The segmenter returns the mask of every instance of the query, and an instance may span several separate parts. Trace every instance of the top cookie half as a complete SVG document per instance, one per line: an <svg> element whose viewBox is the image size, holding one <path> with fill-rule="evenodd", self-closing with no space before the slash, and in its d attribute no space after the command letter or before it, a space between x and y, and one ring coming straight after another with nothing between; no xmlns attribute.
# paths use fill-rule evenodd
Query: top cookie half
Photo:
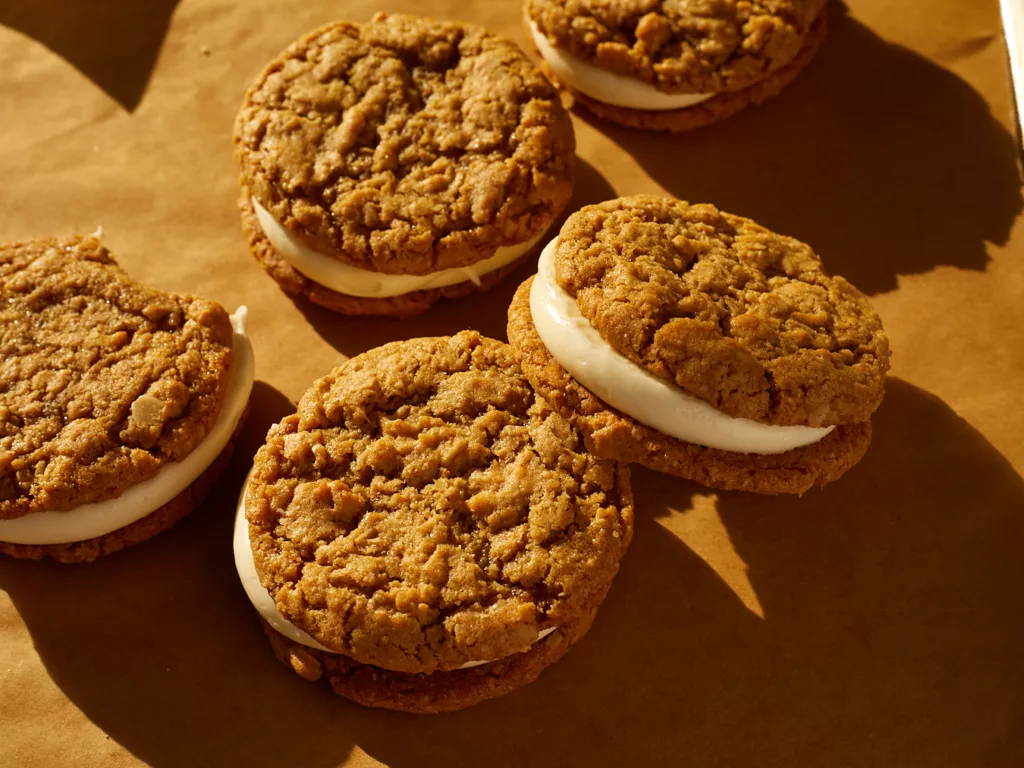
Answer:
<svg viewBox="0 0 1024 768"><path fill-rule="evenodd" d="M126 488L153 477L167 462L180 461L201 443L219 414L232 363L232 328L226 311L216 303L189 296L166 293L132 282L95 238L27 241L0 246L0 519L10 519L37 512L66 510L119 496Z"/></svg>
<svg viewBox="0 0 1024 768"><path fill-rule="evenodd" d="M751 220L722 212L711 205L694 205L663 197L637 196L585 207L568 219L560 234L554 254L555 280L575 300L582 314L614 350L728 415L775 425L828 426L866 421L882 401L890 347L880 320L865 296L842 277L829 277L816 253L803 242L771 232Z"/></svg>
<svg viewBox="0 0 1024 768"><path fill-rule="evenodd" d="M282 225L313 248L356 267L391 274L427 274L451 267L467 266L493 255L497 248L526 242L540 234L571 197L574 144L572 125L554 89L516 44L476 26L402 15L377 14L368 24L336 22L304 36L271 62L247 94L235 127L235 148L244 186Z"/></svg>
<svg viewBox="0 0 1024 768"><path fill-rule="evenodd" d="M605 70L639 79L669 93L720 93L739 90L761 81L794 59L800 51L814 21L825 5L827 0L526 0L526 15L553 44Z"/></svg>
<svg viewBox="0 0 1024 768"><path fill-rule="evenodd" d="M591 615L607 589L632 534L632 501L626 467L591 456L578 432L532 391L508 346L467 330L453 337L420 339L392 343L357 356L317 383L301 399L297 412L271 429L255 460L245 502L256 569L282 615L322 644L361 663L404 672L426 672L497 659L525 650L545 630L573 627Z"/></svg>

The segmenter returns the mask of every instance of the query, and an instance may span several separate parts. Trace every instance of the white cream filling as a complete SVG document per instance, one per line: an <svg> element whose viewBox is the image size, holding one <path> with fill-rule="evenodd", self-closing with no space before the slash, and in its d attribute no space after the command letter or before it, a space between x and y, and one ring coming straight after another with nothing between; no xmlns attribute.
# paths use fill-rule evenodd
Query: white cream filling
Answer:
<svg viewBox="0 0 1024 768"><path fill-rule="evenodd" d="M153 477L129 488L116 498L84 505L68 511L41 512L10 520L0 521L0 541L17 544L49 545L82 541L110 533L145 517L175 498L197 479L213 462L229 442L248 402L253 384L255 367L252 348L246 332L247 309L243 305L231 317L233 329L233 362L226 396L216 421L203 441L182 461L167 464Z"/></svg>
<svg viewBox="0 0 1024 768"><path fill-rule="evenodd" d="M237 571L244 589L252 604L272 628L292 641L320 651L334 653L292 623L279 612L274 601L261 584L255 565L249 535L249 527L245 512L245 496L248 480L243 489L238 501L233 539L234 557ZM491 661L469 661L458 668L463 669L484 665ZM534 643L538 642L556 629L553 627L540 631Z"/></svg>
<svg viewBox="0 0 1024 768"><path fill-rule="evenodd" d="M499 248L493 256L469 266L448 269L425 275L393 275L357 268L311 249L291 233L253 198L253 205L262 230L276 251L300 273L319 284L345 295L368 298L386 298L421 290L441 288L469 281L481 286L481 277L514 262L529 252L544 237L544 231L528 242Z"/></svg>
<svg viewBox="0 0 1024 768"><path fill-rule="evenodd" d="M639 422L685 442L726 451L756 454L777 454L817 442L826 436L835 427L777 426L764 424L748 419L730 417L699 398L687 394L674 384L654 375L613 349L590 324L580 311L574 298L558 285L555 279L554 258L557 237L544 250L539 258L538 273L531 288L530 305L533 322L542 341L554 359L575 379L601 399Z"/></svg>
<svg viewBox="0 0 1024 768"><path fill-rule="evenodd" d="M319 643L308 634L294 625L279 612L273 599L261 584L255 565L249 537L249 527L245 513L245 496L248 483L248 477L238 500L233 537L233 547L236 570L246 594L255 608L273 629L290 640L317 650L331 653L332 651Z"/></svg>
<svg viewBox="0 0 1024 768"><path fill-rule="evenodd" d="M654 86L641 80L602 69L567 52L556 48L531 19L529 23L533 39L538 50L557 76L573 89L605 104L630 109L657 111L666 111L686 108L704 101L715 95L691 93L671 94L660 91Z"/></svg>

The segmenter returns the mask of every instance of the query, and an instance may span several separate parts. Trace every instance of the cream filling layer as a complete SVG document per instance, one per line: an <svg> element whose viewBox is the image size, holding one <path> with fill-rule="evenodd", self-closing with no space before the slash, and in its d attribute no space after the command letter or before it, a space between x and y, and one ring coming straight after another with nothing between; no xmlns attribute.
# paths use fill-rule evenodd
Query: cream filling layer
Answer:
<svg viewBox="0 0 1024 768"><path fill-rule="evenodd" d="M605 104L630 109L657 111L666 111L686 108L707 100L716 94L670 94L660 91L652 85L638 79L604 70L565 51L556 48L531 19L529 23L534 42L538 50L557 76L573 89Z"/></svg>
<svg viewBox="0 0 1024 768"><path fill-rule="evenodd" d="M448 269L425 275L393 275L357 268L309 248L282 225L254 198L253 204L261 229L277 252L301 274L325 287L346 295L365 298L387 298L422 290L442 288L469 281L481 286L481 277L510 264L528 253L545 236L543 231L530 241L497 249L493 256L469 266Z"/></svg>
<svg viewBox="0 0 1024 768"><path fill-rule="evenodd" d="M540 256L537 275L531 288L530 305L533 322L542 341L552 356L575 379L610 405L653 429L689 443L726 451L755 454L777 454L817 442L826 436L835 427L776 426L728 416L702 400L686 393L676 385L656 376L622 355L606 342L581 313L574 299L555 281L554 256L557 237L544 250Z"/></svg>
<svg viewBox="0 0 1024 768"><path fill-rule="evenodd" d="M110 533L139 520L154 512L180 494L208 468L229 442L248 402L253 385L255 368L252 349L246 330L247 308L242 306L231 317L233 332L233 362L226 396L216 421L203 441L183 461L166 464L154 477L130 487L116 498L84 505L69 511L41 512L10 520L0 521L0 541L17 544L48 545L83 541Z"/></svg>
<svg viewBox="0 0 1024 768"><path fill-rule="evenodd" d="M245 496L248 480L243 489L238 501L233 539L234 556L236 568L244 589L252 604L272 628L292 641L317 650L329 653L335 653L318 642L307 633L294 625L279 612L274 601L261 583L255 565L249 535L249 527L245 512ZM465 669L491 663L491 661L469 661L458 668ZM552 633L556 629L552 627L538 633L535 643Z"/></svg>

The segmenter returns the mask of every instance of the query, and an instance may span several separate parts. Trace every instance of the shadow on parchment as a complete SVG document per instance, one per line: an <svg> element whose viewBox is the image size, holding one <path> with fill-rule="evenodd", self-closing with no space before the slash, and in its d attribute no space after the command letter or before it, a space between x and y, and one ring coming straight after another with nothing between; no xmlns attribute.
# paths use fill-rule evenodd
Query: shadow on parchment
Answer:
<svg viewBox="0 0 1024 768"><path fill-rule="evenodd" d="M260 757L281 765L289 764L284 743L265 726L263 732L250 732L253 707L261 709L265 725L276 706L300 706L309 700L300 688L289 702L288 691L278 692L266 687L276 669L266 661L260 630L235 574L231 549L231 532L237 498L251 461L271 425L295 409L289 398L259 380L253 388L250 416L239 438L231 464L209 499L180 524L153 539L90 564L65 566L50 561L34 562L0 558L0 589L8 593L32 634L36 649L55 683L98 727L141 759L154 765L216 765L218 758L208 751L219 747L228 760ZM348 752L343 745L334 755L333 765Z"/></svg>
<svg viewBox="0 0 1024 768"><path fill-rule="evenodd" d="M865 460L843 480L800 498L721 493L717 507L766 615L764 621L747 611L715 575L653 520L669 506L681 510L697 486L643 470L635 471L638 523L634 543L595 628L565 659L519 693L439 720L400 719L363 726L355 741L372 756L392 766L448 765L469 754L481 765L894 766L1018 766L1024 763L1024 671L1018 657L1024 642L1024 574L1019 550L1024 537L1024 481L986 440L939 399L895 378L875 422L875 440Z"/></svg>
<svg viewBox="0 0 1024 768"><path fill-rule="evenodd" d="M11 595L52 678L83 712L136 756L159 768L200 764L333 766L356 746L389 766L643 766L687 764L705 766L1020 766L1024 760L1024 669L1017 663L1024 638L1024 576L1019 551L1024 535L1024 483L991 444L938 399L900 380L892 380L868 457L843 480L797 499L721 493L717 506L766 614L764 620L749 611L714 572L656 520L672 509L685 511L698 486L640 469L635 472L638 530L615 584L591 633L535 683L502 698L450 715L422 717L361 708L332 695L326 685L303 681L274 660L234 574L229 543L234 496L248 462L235 461L232 483L198 514L152 542L83 568L0 560L0 586Z"/></svg>
<svg viewBox="0 0 1024 768"><path fill-rule="evenodd" d="M959 77L905 47L887 42L849 15L840 2L830 4L830 34L815 59L778 97L706 128L678 135L630 130L599 120L580 108L578 114L614 140L669 192L683 200L712 203L726 211L751 218L772 230L806 241L821 255L829 271L843 275L868 294L896 289L898 275L924 273L941 264L982 271L987 265L986 243L1005 244L1022 203L1017 141L991 113L984 99ZM1001 45L998 34L973 45Z"/></svg>
<svg viewBox="0 0 1024 768"><path fill-rule="evenodd" d="M129 112L133 112L140 102L155 65L178 0L3 0L0 4L0 25L19 31L37 41L67 61Z"/></svg>
<svg viewBox="0 0 1024 768"><path fill-rule="evenodd" d="M329 311L303 298L292 298L295 304L318 334L344 355L351 357L388 342L412 338L449 335L468 328L478 330L482 335L506 341L507 309L518 286L536 271L536 258L532 256L494 288L454 300L442 299L422 315L404 319L385 317L349 317ZM607 200L615 196L614 189L598 170L581 158L577 156L574 195L563 212L549 228L548 236L555 237L568 216L583 206Z"/></svg>

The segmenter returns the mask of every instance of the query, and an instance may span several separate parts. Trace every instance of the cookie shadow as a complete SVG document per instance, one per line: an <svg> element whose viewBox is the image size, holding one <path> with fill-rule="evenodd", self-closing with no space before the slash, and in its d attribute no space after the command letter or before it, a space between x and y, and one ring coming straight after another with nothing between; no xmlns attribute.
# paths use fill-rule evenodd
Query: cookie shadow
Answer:
<svg viewBox="0 0 1024 768"><path fill-rule="evenodd" d="M165 767L197 764L334 766L357 747L393 768L472 763L491 766L568 765L836 766L841 765L1017 766L1024 760L1024 672L1017 662L1024 637L1024 576L1018 552L1024 533L1024 482L990 444L940 400L904 382L892 379L869 456L842 481L798 499L719 493L716 508L763 609L764 619L747 608L721 577L671 530L703 488L645 470L635 470L637 529L632 547L593 629L568 655L526 688L462 712L429 718L361 708L331 694L326 684L304 682L274 660L234 574L229 542L234 500L249 458L241 453L227 482L202 511L153 541L85 567L0 560L0 587L10 594L52 679L86 715L143 761ZM259 395L280 410L291 410L286 398L269 390Z"/></svg>
<svg viewBox="0 0 1024 768"><path fill-rule="evenodd" d="M271 423L294 409L287 397L260 381L253 391L252 414L240 437L230 467L207 502L177 526L147 542L86 565L65 565L0 558L0 588L10 596L51 679L92 722L143 762L160 768L205 765L296 765L332 767L344 761L352 743L335 730L336 700L325 688L290 685L294 676L274 659L236 575L231 552L231 534L237 497L254 454ZM282 738L282 733L309 733L307 741Z"/></svg>
<svg viewBox="0 0 1024 768"><path fill-rule="evenodd" d="M958 76L905 47L888 42L849 15L841 3L830 3L830 34L814 60L778 97L709 127L681 135L659 134L620 128L579 111L581 116L612 138L672 195L693 202L710 202L727 211L755 219L767 228L808 242L822 257L831 272L843 275L868 294L896 289L898 275L923 273L941 265L983 271L987 264L986 242L1004 246L1022 203L1017 141L992 114L982 96ZM988 45L1002 45L998 34L971 43L968 53Z"/></svg>
<svg viewBox="0 0 1024 768"><path fill-rule="evenodd" d="M0 25L19 31L37 41L67 61L129 112L133 112L140 102L154 68L174 11L180 0L76 0L5 0L0 6Z"/></svg>
<svg viewBox="0 0 1024 768"><path fill-rule="evenodd" d="M450 335L466 329L474 329L487 336L501 340L506 340L507 309L518 285L536 271L536 256L532 256L494 288L457 299L442 299L422 315L405 319L382 317L348 317L325 309L303 298L294 297L293 302L312 327L321 337L344 355L351 357L388 342L412 338ZM547 232L551 237L555 236L568 216L583 206L607 200L615 196L613 187L596 168L578 156L576 162L576 182L573 196L563 212Z"/></svg>
<svg viewBox="0 0 1024 768"><path fill-rule="evenodd" d="M803 752L789 752L794 764L808 764L823 745L812 734L826 734L836 765L1024 765L1024 672L1018 658L1024 643L1024 571L1021 567L1020 542L1024 540L1024 480L990 443L940 399L899 379L889 381L885 402L874 420L875 437L865 460L841 481L797 500L722 494L718 501L719 513L763 606L771 645L762 671L776 682L764 706L773 710L772 727L783 733L801 732L807 737Z"/></svg>
<svg viewBox="0 0 1024 768"><path fill-rule="evenodd" d="M904 382L894 379L876 422L875 442L863 463L841 482L799 498L720 493L715 504L728 536L704 535L706 546L732 546L745 563L764 618L747 609L721 578L668 530L703 488L644 470L636 470L637 528L633 546L591 633L533 685L470 710L432 719L361 712L353 725L357 746L389 766L449 765L470 754L481 765L724 766L1016 766L1024 763L1024 674L1018 660L1024 637L1024 575L1018 550L1024 537L1024 482L991 444L940 400Z"/></svg>
<svg viewBox="0 0 1024 768"><path fill-rule="evenodd" d="M263 381L255 381L251 395L249 416L236 442L236 452L232 462L232 469L241 463L247 471L257 450L263 445L269 428L285 416L295 412L295 404L291 399L269 384Z"/></svg>

